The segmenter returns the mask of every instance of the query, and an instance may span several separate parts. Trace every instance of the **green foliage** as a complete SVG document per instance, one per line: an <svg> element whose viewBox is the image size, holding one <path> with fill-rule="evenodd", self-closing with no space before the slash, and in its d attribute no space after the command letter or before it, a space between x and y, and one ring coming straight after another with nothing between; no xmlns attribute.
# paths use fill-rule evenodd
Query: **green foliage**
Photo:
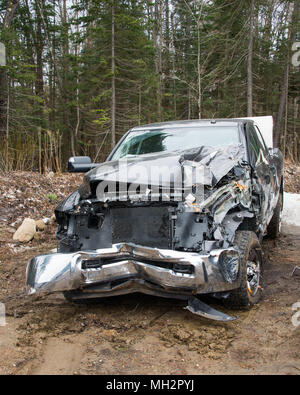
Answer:
<svg viewBox="0 0 300 395"><path fill-rule="evenodd" d="M46 197L51 203L57 201L58 198L56 194L52 193L48 193L46 196Z"/></svg>

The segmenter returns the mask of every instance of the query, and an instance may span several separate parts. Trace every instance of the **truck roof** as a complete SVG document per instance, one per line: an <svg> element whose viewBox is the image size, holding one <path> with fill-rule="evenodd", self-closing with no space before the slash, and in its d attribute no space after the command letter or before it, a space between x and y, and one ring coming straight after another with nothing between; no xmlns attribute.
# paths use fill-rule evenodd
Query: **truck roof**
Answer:
<svg viewBox="0 0 300 395"><path fill-rule="evenodd" d="M208 126L216 126L214 125L223 126L232 126L236 125L240 123L249 122L253 122L252 120L244 119L204 119L200 120L190 120L176 121L172 121L156 123L142 125L132 128L131 131L147 130L152 129L159 129L163 128L165 129L177 127L185 127Z"/></svg>

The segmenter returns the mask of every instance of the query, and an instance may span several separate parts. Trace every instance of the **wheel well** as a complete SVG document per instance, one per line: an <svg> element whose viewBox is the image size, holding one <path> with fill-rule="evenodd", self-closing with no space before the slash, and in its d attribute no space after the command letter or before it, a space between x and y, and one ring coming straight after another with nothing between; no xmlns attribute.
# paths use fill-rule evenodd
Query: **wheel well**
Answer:
<svg viewBox="0 0 300 395"><path fill-rule="evenodd" d="M248 231L252 231L255 233L257 233L258 229L257 228L256 218L254 217L252 218L245 218L239 226L237 230L238 231L244 230Z"/></svg>

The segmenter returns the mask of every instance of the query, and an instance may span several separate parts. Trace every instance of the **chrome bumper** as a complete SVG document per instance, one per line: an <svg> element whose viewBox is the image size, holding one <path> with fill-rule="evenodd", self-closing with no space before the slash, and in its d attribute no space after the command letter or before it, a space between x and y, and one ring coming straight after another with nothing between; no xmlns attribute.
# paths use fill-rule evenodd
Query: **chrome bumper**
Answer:
<svg viewBox="0 0 300 395"><path fill-rule="evenodd" d="M202 255L195 253L158 249L123 243L113 245L112 248L90 251L81 251L73 253L55 253L37 256L30 261L27 267L26 282L29 294L40 292L51 292L77 290L93 294L97 293L98 297L116 295L122 293L142 292L156 294L162 296L163 293L181 295L210 293L231 290L238 286L239 253L233 248L213 250L208 255Z"/></svg>

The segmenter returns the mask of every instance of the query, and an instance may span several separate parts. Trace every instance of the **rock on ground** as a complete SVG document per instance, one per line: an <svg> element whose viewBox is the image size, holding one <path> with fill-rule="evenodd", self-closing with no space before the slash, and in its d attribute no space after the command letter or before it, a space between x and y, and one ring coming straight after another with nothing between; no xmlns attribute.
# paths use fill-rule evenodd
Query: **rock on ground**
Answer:
<svg viewBox="0 0 300 395"><path fill-rule="evenodd" d="M46 225L44 221L42 220L36 220L38 221L34 221L36 222L36 226L37 230L42 231L44 231L46 227Z"/></svg>

